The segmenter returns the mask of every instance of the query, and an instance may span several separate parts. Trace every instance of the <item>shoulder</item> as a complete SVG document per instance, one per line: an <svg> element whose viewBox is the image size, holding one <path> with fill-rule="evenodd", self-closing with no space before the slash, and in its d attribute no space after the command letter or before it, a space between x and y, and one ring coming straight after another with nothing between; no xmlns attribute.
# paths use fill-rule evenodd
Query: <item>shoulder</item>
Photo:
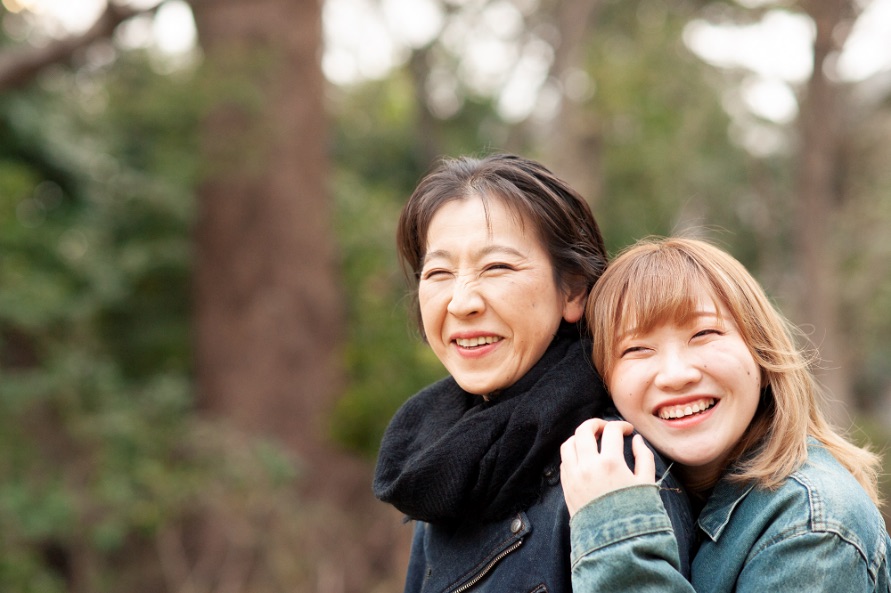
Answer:
<svg viewBox="0 0 891 593"><path fill-rule="evenodd" d="M730 484L725 481L719 484L699 519L700 528L714 541L727 537L755 553L797 538L817 536L854 550L870 565L884 561L888 540L882 516L868 495L853 477L835 458L819 445L811 444L808 451L808 460L776 490Z"/></svg>
<svg viewBox="0 0 891 593"><path fill-rule="evenodd" d="M804 465L791 475L781 489L791 496L793 492L807 503L807 519L809 528L814 531L836 533L859 546L869 546L885 536L884 520L873 501L853 476L822 446L811 443L808 448L808 459Z"/></svg>
<svg viewBox="0 0 891 593"><path fill-rule="evenodd" d="M776 490L768 490L756 487L748 494L745 507L756 507L773 516L782 515L791 523L805 525L808 529L816 531L867 527L881 523L881 516L872 500L852 475L826 450L821 445L809 444L807 461L798 469Z"/></svg>

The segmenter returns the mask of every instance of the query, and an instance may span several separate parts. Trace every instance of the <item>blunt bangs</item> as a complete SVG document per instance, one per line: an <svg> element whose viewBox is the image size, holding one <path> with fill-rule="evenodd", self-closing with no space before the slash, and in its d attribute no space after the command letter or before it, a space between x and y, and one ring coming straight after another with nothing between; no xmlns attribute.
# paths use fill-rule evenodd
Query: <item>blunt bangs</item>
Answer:
<svg viewBox="0 0 891 593"><path fill-rule="evenodd" d="M619 307L615 312L617 335L650 331L659 323L671 321L682 325L690 321L701 308L700 301L703 292L712 293L714 288L702 272L688 260L668 261L654 261L652 257L643 270L633 271L621 296Z"/></svg>

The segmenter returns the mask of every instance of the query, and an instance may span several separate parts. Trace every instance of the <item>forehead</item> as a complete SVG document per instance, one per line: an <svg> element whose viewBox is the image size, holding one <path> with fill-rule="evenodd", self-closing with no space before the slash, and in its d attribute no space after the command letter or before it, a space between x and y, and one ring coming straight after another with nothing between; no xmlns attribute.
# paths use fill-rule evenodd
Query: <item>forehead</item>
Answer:
<svg viewBox="0 0 891 593"><path fill-rule="evenodd" d="M536 232L535 225L530 223L528 218L518 207L507 200L498 196L473 194L469 196L451 199L440 204L432 214L427 229L426 238L428 245L432 239L440 238L458 234L484 234L491 239L495 234L506 233L524 235Z"/></svg>

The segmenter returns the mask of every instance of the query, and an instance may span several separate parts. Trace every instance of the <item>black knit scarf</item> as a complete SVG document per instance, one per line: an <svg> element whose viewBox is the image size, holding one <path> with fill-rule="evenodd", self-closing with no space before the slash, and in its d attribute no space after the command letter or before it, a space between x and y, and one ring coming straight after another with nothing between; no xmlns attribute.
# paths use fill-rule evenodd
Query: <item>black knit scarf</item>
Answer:
<svg viewBox="0 0 891 593"><path fill-rule="evenodd" d="M545 484L543 473L546 466L558 460L559 447L586 418L603 415L610 402L590 361L590 342L558 336L552 343L540 361L518 382L487 401L463 391L450 376L424 389L407 401L394 416L382 440L373 486L375 495L381 500L392 504L409 518L434 523L451 523L461 520L495 521L528 507L538 499Z"/></svg>

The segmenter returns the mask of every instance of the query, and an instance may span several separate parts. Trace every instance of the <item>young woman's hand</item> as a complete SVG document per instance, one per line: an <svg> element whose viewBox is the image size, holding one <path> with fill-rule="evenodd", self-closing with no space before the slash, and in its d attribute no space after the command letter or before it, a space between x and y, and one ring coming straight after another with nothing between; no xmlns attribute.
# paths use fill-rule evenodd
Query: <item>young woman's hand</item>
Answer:
<svg viewBox="0 0 891 593"><path fill-rule="evenodd" d="M653 454L638 434L633 437L632 448L635 460L635 471L630 470L624 458L624 437L634 432L632 425L623 421L606 421L602 419L590 419L581 424L574 433L561 447L562 462L560 469L561 481L567 506L571 516L588 503L598 497L621 488L634 485L655 483L655 463ZM600 447L596 440L600 436Z"/></svg>

